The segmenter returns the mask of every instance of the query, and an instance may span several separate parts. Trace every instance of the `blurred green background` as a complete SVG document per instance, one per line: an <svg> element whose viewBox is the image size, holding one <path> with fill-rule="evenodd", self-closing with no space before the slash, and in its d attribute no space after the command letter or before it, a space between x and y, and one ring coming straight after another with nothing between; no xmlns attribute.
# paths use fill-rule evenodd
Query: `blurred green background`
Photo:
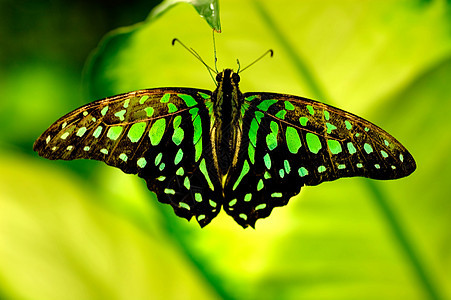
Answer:
<svg viewBox="0 0 451 300"><path fill-rule="evenodd" d="M158 19L142 23L157 1L19 0L0 0L0 299L451 299L451 121L451 2L442 0L320 1L223 0L220 4L222 33L216 36L219 69L228 67L237 68L236 59L244 66L269 48L275 51L275 57L264 59L241 75L241 91L267 91L289 93L317 99L364 117L390 132L409 149L417 161L418 169L409 177L393 181L372 181L361 178L344 179L306 188L285 207L275 209L270 217L257 222L256 230L243 229L223 212L203 230L195 222L177 218L170 207L159 203L147 189L144 181L95 161L48 161L37 156L32 150L33 141L54 121L71 110L96 99L141 88L172 86L185 86L214 89L214 84L203 66L181 47L171 47L171 40L176 37L195 49L212 66L213 60L211 30L191 6L185 3L175 6Z"/></svg>

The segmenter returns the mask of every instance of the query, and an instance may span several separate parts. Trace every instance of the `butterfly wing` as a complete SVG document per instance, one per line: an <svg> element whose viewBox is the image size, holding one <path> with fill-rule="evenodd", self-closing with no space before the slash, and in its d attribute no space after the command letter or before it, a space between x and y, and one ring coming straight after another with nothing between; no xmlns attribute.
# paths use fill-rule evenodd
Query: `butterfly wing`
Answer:
<svg viewBox="0 0 451 300"><path fill-rule="evenodd" d="M207 225L219 212L222 202L221 186L212 160L209 136L210 122L209 112L205 104L211 96L211 91L192 89L163 88L143 90L127 93L97 101L84 106L62 117L48 128L35 142L34 149L39 155L49 159L71 160L76 159L93 159L103 161L107 164L119 168L126 173L136 174L146 180L149 189L156 193L159 201L171 205L178 216L189 219L194 215L201 226Z"/></svg>
<svg viewBox="0 0 451 300"><path fill-rule="evenodd" d="M406 176L413 172L416 167L413 157L394 137L375 125L355 115L328 105L308 99L289 95L269 93L247 93L243 95L246 108L243 113L242 134L237 165L230 173L226 183L224 194L228 202L224 203L224 209L243 227L249 225L254 226L257 219L267 217L274 207L286 205L289 199L298 193L304 185L317 185L325 181L331 181L343 177L361 176L376 179L394 179Z"/></svg>

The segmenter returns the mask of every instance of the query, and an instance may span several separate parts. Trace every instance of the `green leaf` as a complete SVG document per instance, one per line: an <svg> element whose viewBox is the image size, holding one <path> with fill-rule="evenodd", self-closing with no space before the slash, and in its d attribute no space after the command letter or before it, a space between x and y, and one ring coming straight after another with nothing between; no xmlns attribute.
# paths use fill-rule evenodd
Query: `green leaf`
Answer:
<svg viewBox="0 0 451 300"><path fill-rule="evenodd" d="M191 4L194 7L201 17L205 18L205 19L212 29L218 32L221 32L221 28L219 12L219 5L218 0L164 0L161 4L154 8L149 16L148 20L151 21L159 17L166 11L173 6L179 3L184 2Z"/></svg>
<svg viewBox="0 0 451 300"><path fill-rule="evenodd" d="M185 298L200 299L216 298L215 294L169 237L161 234L161 217L147 205L143 205L145 196L144 191L129 183L125 185L121 174L122 187L127 186L127 195L141 200L135 201L134 206L141 208L141 214L154 221L152 226L128 222L123 217L126 210L121 208L121 215L104 209L97 202L108 195L107 190L98 195L94 190L90 190L87 184L69 172L54 167L43 161L38 162L23 156L2 151L0 158L0 272L3 299L178 299L182 290ZM116 197L120 196L117 190L112 189ZM113 181L114 175L105 176Z"/></svg>

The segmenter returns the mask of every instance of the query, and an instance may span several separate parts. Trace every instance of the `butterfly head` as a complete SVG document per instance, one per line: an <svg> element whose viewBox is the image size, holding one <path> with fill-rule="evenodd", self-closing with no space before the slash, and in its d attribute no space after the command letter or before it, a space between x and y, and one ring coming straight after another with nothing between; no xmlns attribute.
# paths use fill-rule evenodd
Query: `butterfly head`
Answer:
<svg viewBox="0 0 451 300"><path fill-rule="evenodd" d="M230 86L238 86L238 85L240 81L240 76L231 69L224 69L224 70L216 75L216 81L218 85L219 86L223 85Z"/></svg>

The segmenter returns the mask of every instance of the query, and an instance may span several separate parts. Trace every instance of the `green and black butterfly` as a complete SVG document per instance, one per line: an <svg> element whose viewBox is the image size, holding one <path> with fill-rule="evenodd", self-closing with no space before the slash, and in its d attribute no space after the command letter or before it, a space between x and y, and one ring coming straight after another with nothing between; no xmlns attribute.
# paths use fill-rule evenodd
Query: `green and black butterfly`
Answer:
<svg viewBox="0 0 451 300"><path fill-rule="evenodd" d="M379 127L357 116L329 105L305 98L284 94L257 92L242 93L239 88L240 76L229 68L216 75L217 87L213 92L194 88L160 88L140 90L102 99L81 107L59 119L46 130L35 142L34 149L39 155L52 160L95 159L120 169L126 173L136 174L146 180L149 190L155 192L160 202L170 204L177 215L189 220L194 216L202 228L206 225L219 213L221 207L243 227L254 226L257 220L269 216L274 207L283 206L306 185L311 186L343 177L360 176L377 179L397 179L411 174L417 168L413 157L400 142Z"/></svg>

